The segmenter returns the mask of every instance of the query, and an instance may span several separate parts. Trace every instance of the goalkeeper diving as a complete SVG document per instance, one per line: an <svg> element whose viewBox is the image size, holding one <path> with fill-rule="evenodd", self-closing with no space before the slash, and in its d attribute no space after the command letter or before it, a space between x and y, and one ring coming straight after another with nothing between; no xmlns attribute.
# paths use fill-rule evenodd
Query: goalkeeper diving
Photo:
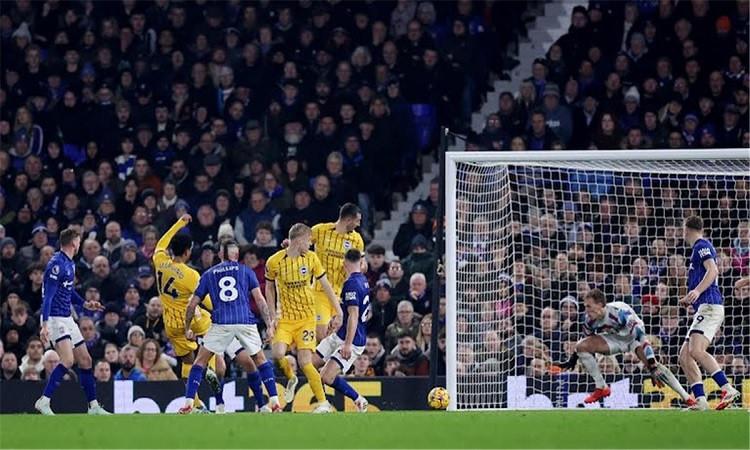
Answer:
<svg viewBox="0 0 750 450"><path fill-rule="evenodd" d="M593 403L609 396L611 392L600 370L594 354L613 355L634 352L650 372L653 383L660 387L666 385L676 392L687 405L691 406L695 401L680 384L672 372L665 366L657 361L652 347L646 338L645 327L643 322L629 305L623 302L607 302L604 293L598 289L593 289L584 296L585 314L586 315L582 330L585 337L576 344L575 352L568 361L559 366L563 369L568 370L574 368L578 360L595 381L596 390L584 399L584 403Z"/></svg>

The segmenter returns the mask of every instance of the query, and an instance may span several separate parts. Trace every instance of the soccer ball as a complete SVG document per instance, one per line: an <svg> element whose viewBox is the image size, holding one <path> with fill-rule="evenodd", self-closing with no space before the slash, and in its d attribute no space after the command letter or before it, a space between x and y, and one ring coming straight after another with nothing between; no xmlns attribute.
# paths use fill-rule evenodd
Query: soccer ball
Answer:
<svg viewBox="0 0 750 450"><path fill-rule="evenodd" d="M448 407L450 400L448 391L442 387L435 387L429 392L428 397L428 404L430 408L438 410L444 410Z"/></svg>

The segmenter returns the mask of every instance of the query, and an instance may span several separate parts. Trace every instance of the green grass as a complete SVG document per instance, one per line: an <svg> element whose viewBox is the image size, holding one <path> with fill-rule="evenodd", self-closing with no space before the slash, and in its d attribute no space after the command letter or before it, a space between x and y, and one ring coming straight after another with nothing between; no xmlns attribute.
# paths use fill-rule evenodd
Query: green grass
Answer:
<svg viewBox="0 0 750 450"><path fill-rule="evenodd" d="M675 411L565 411L525 411L448 413L442 412L381 412L369 414L343 413L320 415L286 413L273 416L243 413L223 415L139 415L100 417L81 415L60 415L53 417L30 415L0 415L0 448L9 448L598 448L750 448L750 415L744 410L698 413Z"/></svg>

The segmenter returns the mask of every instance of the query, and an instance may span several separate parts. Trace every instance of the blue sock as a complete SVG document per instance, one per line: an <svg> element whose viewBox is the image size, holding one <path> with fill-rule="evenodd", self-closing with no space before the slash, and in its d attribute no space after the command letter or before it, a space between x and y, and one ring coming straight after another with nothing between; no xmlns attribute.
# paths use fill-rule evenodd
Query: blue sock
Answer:
<svg viewBox="0 0 750 450"><path fill-rule="evenodd" d="M270 398L278 395L277 392L274 374L274 370L273 366L270 361L267 361L258 367L258 371L260 374L261 379Z"/></svg>
<svg viewBox="0 0 750 450"><path fill-rule="evenodd" d="M203 378L204 368L198 365L193 365L190 370L188 379L186 387L186 392L185 397L188 399L194 399Z"/></svg>
<svg viewBox="0 0 750 450"><path fill-rule="evenodd" d="M703 384L701 381L690 386L690 389L696 399L700 397L705 397L704 388Z"/></svg>
<svg viewBox="0 0 750 450"><path fill-rule="evenodd" d="M259 408L265 405L265 399L263 394L261 380L261 376L257 370L249 373L247 375L248 384L254 395L256 400L256 403Z"/></svg>
<svg viewBox="0 0 750 450"><path fill-rule="evenodd" d="M89 403L96 400L96 390L95 379L93 375L93 371L90 367L89 369L80 369L80 383L85 393L87 400Z"/></svg>
<svg viewBox="0 0 750 450"><path fill-rule="evenodd" d="M336 376L336 377L331 385L334 389L342 393L353 400L355 400L360 396L355 389L341 376Z"/></svg>
<svg viewBox="0 0 750 450"><path fill-rule="evenodd" d="M46 386L44 390L44 396L51 398L57 388L65 375L67 374L68 370L63 364L59 363L55 368L50 375Z"/></svg>
<svg viewBox="0 0 750 450"><path fill-rule="evenodd" d="M729 383L727 378L723 370L720 369L711 375L714 380L717 384L718 386L722 387Z"/></svg>

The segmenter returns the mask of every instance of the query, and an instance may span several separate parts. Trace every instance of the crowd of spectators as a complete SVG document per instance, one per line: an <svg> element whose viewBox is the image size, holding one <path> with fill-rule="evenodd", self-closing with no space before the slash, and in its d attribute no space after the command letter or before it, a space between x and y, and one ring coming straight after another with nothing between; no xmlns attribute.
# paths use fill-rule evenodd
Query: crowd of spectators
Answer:
<svg viewBox="0 0 750 450"><path fill-rule="evenodd" d="M233 230L242 247L242 259L262 277L264 260L276 250L292 223L312 224L335 220L343 202L356 202L363 211L362 235L369 241L377 218L389 216L394 192L405 194L419 178L422 151L430 151L437 124L465 129L487 86L488 73L503 71L503 49L524 24L516 18L526 7L523 2L340 1L111 1L14 0L0 9L0 44L3 56L0 83L0 270L2 378L44 379L43 365L60 357L54 351L40 352L37 339L44 267L56 250L58 233L69 225L82 229L82 251L76 259L78 293L107 305L103 312L76 311L87 346L96 362L97 379L168 379L164 365L175 366L164 332L151 258L158 237L185 211L196 217L189 228L195 243L193 266L200 272L216 262L216 244L221 228ZM409 321L424 320L426 281L434 275L428 241L415 243L403 232L398 245L404 268L392 263L391 278L381 284L380 348L370 352L371 364L357 363L361 373L425 373L426 335L405 338L395 312L397 303L411 295L420 298ZM382 256L384 251L375 247L370 256ZM419 229L427 229L424 214Z"/></svg>
<svg viewBox="0 0 750 450"><path fill-rule="evenodd" d="M469 145L472 149L510 150L577 149L728 148L750 146L748 106L748 21L750 5L746 0L720 2L707 0L634 2L591 0L587 6L578 5L573 9L569 31L550 47L545 57L535 60L531 69L532 76L521 83L518 95L510 92L499 93L499 111L487 117L484 131L470 136Z"/></svg>
<svg viewBox="0 0 750 450"><path fill-rule="evenodd" d="M627 302L641 315L658 356L678 374L677 357L693 313L676 302L685 292L689 250L681 237L681 220L693 213L706 219L708 235L718 250L719 280L727 307L727 318L712 347L722 368L735 376L750 377L750 328L748 324L750 290L733 286L742 277L750 276L749 179L729 181L721 177L626 177L602 180L600 174L584 180L574 171L513 171L512 178L513 201L520 205L509 223L505 217L510 204L489 192L500 177L493 171L469 169L459 184L459 300L458 332L464 336L458 349L459 371L467 375L465 383L480 382L473 374L507 373L540 376L555 373L554 362L566 360L578 339L584 294L595 286L605 291L609 299ZM570 29L532 64L532 76L522 82L518 93L499 92L499 111L487 116L483 131L467 134L467 150L672 149L750 148L750 120L748 114L750 2L742 0L724 2L692 1L625 2L593 0L572 10ZM636 373L643 370L634 354L599 359L604 374ZM514 235L512 249L491 227L500 223Z"/></svg>

